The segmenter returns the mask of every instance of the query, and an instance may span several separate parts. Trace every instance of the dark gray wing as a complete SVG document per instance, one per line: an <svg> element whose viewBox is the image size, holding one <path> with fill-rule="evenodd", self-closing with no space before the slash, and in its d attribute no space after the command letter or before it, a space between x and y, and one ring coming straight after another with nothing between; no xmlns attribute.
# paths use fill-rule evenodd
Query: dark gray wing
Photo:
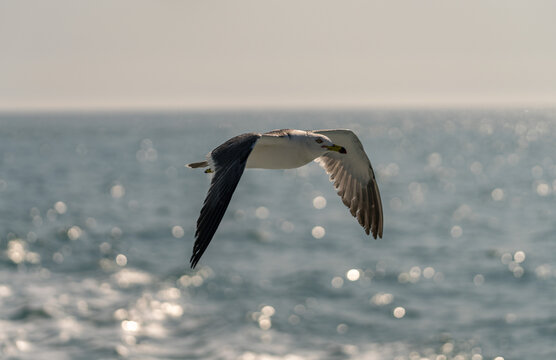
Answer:
<svg viewBox="0 0 556 360"><path fill-rule="evenodd" d="M380 194L372 167L360 141L351 130L315 130L314 133L318 133L329 137L333 143L342 146L346 149L346 155L335 152L329 152L315 160L323 167L330 176L330 180L334 182L334 187L338 190L338 194L351 213L365 230L367 236L371 231L374 238L382 238L383 230L383 212Z"/></svg>
<svg viewBox="0 0 556 360"><path fill-rule="evenodd" d="M214 173L209 190L206 197L197 222L197 229L195 235L195 242L192 255L190 260L191 268L195 267L212 239L224 215L233 194L245 168L247 160L255 144L262 135L255 133L247 133L235 137L227 141L212 151L210 155L212 160Z"/></svg>

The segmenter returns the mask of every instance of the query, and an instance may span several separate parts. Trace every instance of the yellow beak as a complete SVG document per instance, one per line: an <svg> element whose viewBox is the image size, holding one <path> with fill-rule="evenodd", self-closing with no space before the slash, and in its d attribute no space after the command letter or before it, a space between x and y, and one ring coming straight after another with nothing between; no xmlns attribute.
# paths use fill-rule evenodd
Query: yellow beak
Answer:
<svg viewBox="0 0 556 360"><path fill-rule="evenodd" d="M335 144L331 146L329 146L323 145L322 147L327 149L331 151L335 151L344 154L348 153L347 152L345 148L341 146Z"/></svg>

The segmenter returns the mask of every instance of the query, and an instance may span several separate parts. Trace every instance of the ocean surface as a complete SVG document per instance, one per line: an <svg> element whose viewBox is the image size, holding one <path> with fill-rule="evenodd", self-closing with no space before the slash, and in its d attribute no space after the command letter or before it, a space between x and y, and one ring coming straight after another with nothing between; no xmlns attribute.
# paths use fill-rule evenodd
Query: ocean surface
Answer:
<svg viewBox="0 0 556 360"><path fill-rule="evenodd" d="M482 360L556 359L556 110L522 109L494 110L250 111L251 112L0 114L0 359L192 359L289 360L311 359ZM200 170L184 168L184 164L202 160L210 150L238 133L279 129L351 128L360 138L376 172L384 208L384 237L379 240L370 239L344 206L324 172L315 162L295 170L246 170L215 236L195 271L188 268L196 222L212 176Z"/></svg>

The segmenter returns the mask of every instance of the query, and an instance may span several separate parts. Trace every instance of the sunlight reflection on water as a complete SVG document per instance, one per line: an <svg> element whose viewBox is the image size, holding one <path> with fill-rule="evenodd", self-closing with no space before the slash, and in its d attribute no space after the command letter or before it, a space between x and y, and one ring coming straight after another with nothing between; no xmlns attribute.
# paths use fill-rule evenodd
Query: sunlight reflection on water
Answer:
<svg viewBox="0 0 556 360"><path fill-rule="evenodd" d="M320 114L276 114L263 120L253 114L219 114L202 123L203 115L170 116L159 124L147 116L111 122L107 120L52 119L46 126L36 118L14 123L3 119L0 146L0 329L0 358L176 358L185 357L247 359L390 359L405 360L554 358L551 313L555 313L556 266L554 259L553 225L556 170L552 157L556 134L554 112L391 112ZM196 270L187 269L195 223L210 179L203 173L183 168L183 163L197 160L220 142L244 130L268 130L275 127L320 128L349 127L356 130L374 166L385 210L384 239L371 242L340 201L324 173L314 164L293 171L246 171L211 246ZM238 124L232 129L219 126L222 116Z"/></svg>

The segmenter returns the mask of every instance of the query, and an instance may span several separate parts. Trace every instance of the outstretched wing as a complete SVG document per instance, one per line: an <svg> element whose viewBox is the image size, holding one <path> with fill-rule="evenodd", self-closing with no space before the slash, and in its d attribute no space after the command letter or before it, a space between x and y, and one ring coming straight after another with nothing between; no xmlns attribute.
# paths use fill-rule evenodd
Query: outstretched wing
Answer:
<svg viewBox="0 0 556 360"><path fill-rule="evenodd" d="M195 242L192 255L190 260L191 268L195 267L212 239L224 215L233 194L245 168L247 160L255 144L262 135L255 133L247 133L235 137L227 141L215 149L210 154L214 175L197 222L197 229L195 235Z"/></svg>
<svg viewBox="0 0 556 360"><path fill-rule="evenodd" d="M328 173L344 204L349 208L351 213L364 228L367 235L371 232L374 238L382 238L383 228L383 213L381 199L378 187L371 164L357 136L351 130L317 130L313 133L318 133L328 137L335 144L342 146L346 149L346 155L335 152L330 152L316 159L316 160Z"/></svg>

